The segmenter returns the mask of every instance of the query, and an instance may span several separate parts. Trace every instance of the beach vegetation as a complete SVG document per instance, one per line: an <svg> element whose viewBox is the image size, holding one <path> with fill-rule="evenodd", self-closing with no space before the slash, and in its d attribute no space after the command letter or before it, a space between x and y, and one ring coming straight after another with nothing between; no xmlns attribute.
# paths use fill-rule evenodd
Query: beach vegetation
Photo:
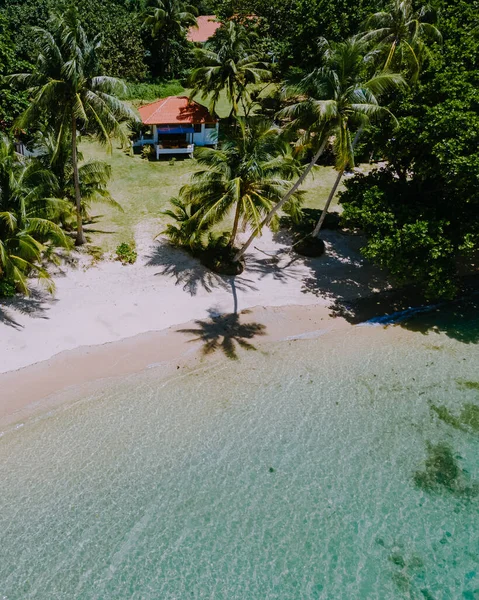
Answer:
<svg viewBox="0 0 479 600"><path fill-rule="evenodd" d="M323 191L309 207L323 210L313 225L310 214L303 214L303 231L293 231L293 250L310 256L323 254L325 245L317 241L339 192L342 225L365 234L364 256L386 270L397 285L416 285L427 299L452 298L460 291L459 274L474 272L479 244L478 193L478 40L474 5L464 0L435 0L433 7L407 0L385 2L380 11L374 0L352 5L345 0L299 0L292 7L279 0L148 0L144 2L86 0L74 8L69 0L5 0L0 7L0 128L39 153L40 168L52 171L49 219L68 233L76 220L76 244L86 243L83 226L99 200L118 208L113 197L128 210L124 218L105 210L106 216L120 225L118 230L92 233L110 237L109 252L125 239L131 239L133 225L165 209L165 197L173 198L166 232L174 244L203 253L208 249L208 263L228 270L234 262L244 267L243 255L265 226L277 227L278 217L294 207L298 221L300 190L311 197L313 173L320 179L313 187ZM189 167L174 161L173 178L156 162L129 157L130 164L113 173L111 167L117 159L82 161L78 146L91 150L87 137L95 138L111 149L112 138L126 141L127 119L134 125L137 118L133 107L163 96L184 93L208 105L222 120L217 148L199 150ZM232 200L234 172L232 145L252 144L252 137L263 135L253 121L274 123L279 146L271 151L271 162L295 164L296 175L277 175L287 182L281 197L266 193L250 202ZM222 25L202 46L187 40L198 14L215 14ZM357 161L370 160L376 166L360 176ZM246 244L236 249L238 233L250 229ZM121 182L130 177L127 194ZM140 207L129 195L143 199ZM250 174L250 181L264 177ZM350 175L344 187L343 173Z"/></svg>
<svg viewBox="0 0 479 600"><path fill-rule="evenodd" d="M282 110L277 116L286 121L286 128L297 132L296 146L312 151L313 156L295 183L277 204L272 208L258 228L254 229L250 237L237 255L237 260L242 256L262 227L269 224L277 213L298 189L330 144L332 144L335 160L335 166L338 173L321 215L310 236L314 238L318 236L331 203L346 169L355 167L354 152L356 144L364 128L371 121L386 117L391 122L395 121L390 111L379 102L381 96L403 86L405 82L400 74L387 72L368 74L368 66L369 58L363 42L358 38L352 38L344 42L332 43L322 40L320 44L322 51L322 66L307 75L296 85L289 90L290 95L300 99ZM306 247L313 248L315 242L309 242Z"/></svg>
<svg viewBox="0 0 479 600"><path fill-rule="evenodd" d="M195 250L208 251L209 256L215 249L218 253L218 259L223 269L226 262L236 262L234 249L238 230L248 225L258 229L264 216L285 193L290 185L290 180L299 172L299 164L293 155L291 147L280 134L278 128L263 120L247 120L239 119L221 141L218 148L198 148L195 154L198 165L203 168L192 175L191 182L180 189L180 198L173 199L174 210L169 214L177 222L164 231L174 244L182 240L182 245ZM232 212L234 216L231 231L226 239L224 235L218 237L210 236L206 239L204 234L222 222ZM297 213L301 195L292 196L286 210L293 214ZM213 260L207 260L212 266L217 263Z"/></svg>
<svg viewBox="0 0 479 600"><path fill-rule="evenodd" d="M243 25L232 20L218 30L211 40L204 46L195 50L196 67L192 70L189 80L191 89L190 97L201 96L209 99L209 109L212 114L216 114L216 108L222 92L226 93L227 99L231 106L230 117L238 116L240 104L243 109L244 114L248 114L248 107L252 101L251 94L252 86L271 78L271 72L268 63L260 57L252 46L252 36Z"/></svg>
<svg viewBox="0 0 479 600"><path fill-rule="evenodd" d="M189 51L186 39L188 28L196 26L196 19L198 12L196 7L181 0L146 0L146 7L144 15L144 25L151 35L151 53L154 64L160 76L167 77L174 77L180 75L186 55Z"/></svg>
<svg viewBox="0 0 479 600"><path fill-rule="evenodd" d="M136 261L138 256L136 251L134 242L129 243L123 242L117 246L115 253L116 255L116 260L120 261L123 265L134 264Z"/></svg>
<svg viewBox="0 0 479 600"><path fill-rule="evenodd" d="M475 10L470 3L458 0L441 4L439 25L444 43L431 48L420 79L407 91L397 95L391 106L398 122L393 137L380 126L373 128L371 134L378 154L384 160L383 167L364 177L359 176L347 181L347 191L341 194L340 201L344 209L343 221L366 232L367 240L363 253L368 259L389 270L398 284L413 283L422 289L428 299L454 298L460 288L459 273L474 272L479 241L479 191L477 175L479 164L478 142L479 116L477 93L479 82L477 67L479 56L479 37L474 26Z"/></svg>
<svg viewBox="0 0 479 600"><path fill-rule="evenodd" d="M31 103L18 120L18 127L37 127L39 123L46 122L53 128L59 149L65 136L69 136L71 143L71 155L77 224L76 245L83 245L86 241L83 229L82 200L78 163L78 137L81 132L93 134L110 149L111 137L115 136L126 142L125 133L121 126L122 121L138 119L132 109L116 97L125 86L116 78L100 75L97 51L101 41L97 38L89 39L80 23L77 11L72 5L65 13L53 15L50 20L48 29L36 28L40 48L33 71L12 76L11 80L28 91Z"/></svg>
<svg viewBox="0 0 479 600"><path fill-rule="evenodd" d="M53 286L50 275L45 265L46 260L55 261L57 248L70 248L70 241L64 232L53 220L57 210L57 201L49 197L49 192L54 182L54 176L37 161L26 159L16 154L13 144L7 137L1 135L0 140L0 281L3 295L11 294L12 288L28 296L30 289L29 276L36 276L52 292Z"/></svg>
<svg viewBox="0 0 479 600"><path fill-rule="evenodd" d="M383 69L407 73L413 82L417 80L423 63L428 53L428 43L442 43L442 36L435 24L437 20L437 12L429 5L422 5L418 11L414 9L412 0L394 0L383 10L372 14L365 23L366 32L361 39L373 43L377 60L385 60Z"/></svg>

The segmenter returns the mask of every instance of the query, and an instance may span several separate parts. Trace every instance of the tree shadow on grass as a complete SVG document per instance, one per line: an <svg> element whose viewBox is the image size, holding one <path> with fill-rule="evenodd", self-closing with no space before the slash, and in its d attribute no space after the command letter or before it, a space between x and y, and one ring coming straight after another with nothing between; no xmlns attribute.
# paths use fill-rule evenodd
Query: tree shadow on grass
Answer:
<svg viewBox="0 0 479 600"><path fill-rule="evenodd" d="M23 329L23 326L15 320L14 314L18 313L35 318L48 319L47 312L49 308L47 303L51 303L56 301L48 293L37 290L32 290L30 296L26 297L19 295L12 298L5 298L0 301L0 322L19 330Z"/></svg>
<svg viewBox="0 0 479 600"><path fill-rule="evenodd" d="M237 346L245 350L256 350L256 347L249 341L258 336L264 336L266 332L266 328L263 324L254 322L246 323L240 322L240 317L251 312L246 310L239 314L235 313L223 315L219 315L210 309L209 311L209 319L205 320L195 320L196 328L179 329L178 332L182 333L197 336L189 341L194 342L200 341L204 343L202 351L203 355L208 355L220 350L230 359L234 360L238 360Z"/></svg>
<svg viewBox="0 0 479 600"><path fill-rule="evenodd" d="M183 251L167 244L161 244L154 247L146 258L146 267L159 266L160 270L154 275L161 275L174 278L176 285L181 285L184 291L194 297L201 288L210 293L217 288L227 291L232 289L242 291L253 290L257 289L251 280L240 276L225 276L214 273L202 265L199 261Z"/></svg>

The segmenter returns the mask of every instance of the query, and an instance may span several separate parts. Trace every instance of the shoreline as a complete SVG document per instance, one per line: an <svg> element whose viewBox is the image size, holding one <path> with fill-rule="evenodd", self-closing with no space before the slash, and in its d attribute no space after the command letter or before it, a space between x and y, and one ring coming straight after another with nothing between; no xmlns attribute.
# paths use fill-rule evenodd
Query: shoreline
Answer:
<svg viewBox="0 0 479 600"><path fill-rule="evenodd" d="M94 384L136 374L151 368L161 368L165 376L181 369L207 365L209 361L221 358L228 360L221 348L221 343L231 326L231 317L238 323L239 334L232 333L233 346L236 338L242 338L241 331L252 326L258 328L258 333L245 341L260 351L270 343L305 338L318 337L322 334L355 327L342 318L331 316L329 307L319 304L307 305L287 305L280 307L269 307L259 306L239 312L236 318L231 314L214 317L210 321L215 329L212 337L218 337L219 345L216 352L209 354L201 352L208 340L200 340L197 333L186 333L182 330L201 329L196 320L173 326L161 331L152 331L112 342L81 347L63 351L46 360L15 370L0 374L0 388L2 392L0 404L0 427L9 427L37 413L43 412L64 401L56 397L67 392L73 393ZM207 318L200 323L207 323Z"/></svg>

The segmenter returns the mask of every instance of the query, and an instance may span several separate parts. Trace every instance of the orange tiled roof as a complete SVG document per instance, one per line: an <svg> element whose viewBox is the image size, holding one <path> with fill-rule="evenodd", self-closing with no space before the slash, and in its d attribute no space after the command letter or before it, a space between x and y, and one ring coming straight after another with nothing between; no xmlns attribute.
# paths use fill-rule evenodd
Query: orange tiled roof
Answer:
<svg viewBox="0 0 479 600"><path fill-rule="evenodd" d="M149 125L178 124L189 124L212 123L216 122L205 107L194 101L189 102L188 96L171 96L159 100L150 104L139 107L139 112L143 123Z"/></svg>
<svg viewBox="0 0 479 600"><path fill-rule="evenodd" d="M197 19L197 27L191 27L188 32L187 37L188 41L193 42L202 43L207 41L216 31L221 25L221 23L217 21L215 15L208 15L204 16L199 16Z"/></svg>

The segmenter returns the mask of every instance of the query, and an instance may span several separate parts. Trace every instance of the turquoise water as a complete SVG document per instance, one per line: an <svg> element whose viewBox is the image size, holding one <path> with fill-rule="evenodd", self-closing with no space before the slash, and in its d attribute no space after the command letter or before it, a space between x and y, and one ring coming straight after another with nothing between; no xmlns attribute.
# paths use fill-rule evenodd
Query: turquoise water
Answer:
<svg viewBox="0 0 479 600"><path fill-rule="evenodd" d="M278 343L255 352L243 352L237 362L220 359L204 368L163 381L155 370L104 385L101 390L5 433L0 439L0 599L6 600L103 599L179 600L188 599L474 599L479 599L479 325L474 306L465 310L421 316L406 328L358 327L313 339Z"/></svg>

